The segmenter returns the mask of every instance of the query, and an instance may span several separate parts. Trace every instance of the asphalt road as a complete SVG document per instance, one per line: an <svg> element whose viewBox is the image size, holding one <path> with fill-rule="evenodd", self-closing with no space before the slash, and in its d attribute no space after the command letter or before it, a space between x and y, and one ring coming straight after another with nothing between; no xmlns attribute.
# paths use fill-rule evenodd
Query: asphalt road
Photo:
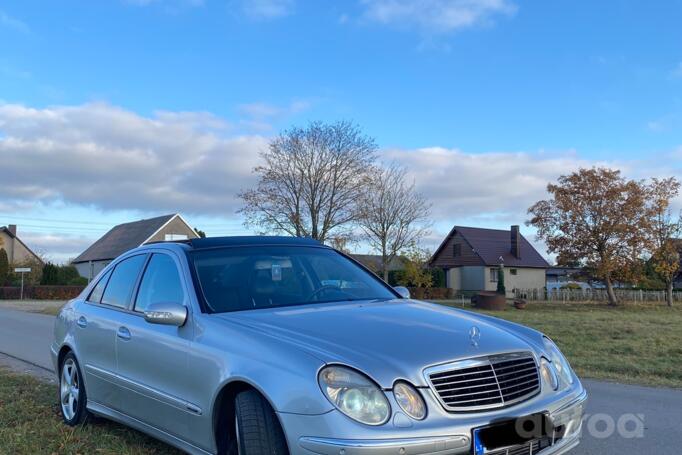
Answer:
<svg viewBox="0 0 682 455"><path fill-rule="evenodd" d="M584 383L590 395L581 445L572 451L570 455L610 455L637 454L678 455L682 452L682 391L608 383L599 381L585 380ZM0 353L25 361L41 369L52 370L49 349L54 317L0 308Z"/></svg>

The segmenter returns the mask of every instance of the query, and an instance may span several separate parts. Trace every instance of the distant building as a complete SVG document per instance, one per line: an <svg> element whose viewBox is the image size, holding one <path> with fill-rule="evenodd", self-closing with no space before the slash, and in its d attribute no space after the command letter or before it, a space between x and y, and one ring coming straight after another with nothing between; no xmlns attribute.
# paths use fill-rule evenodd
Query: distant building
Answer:
<svg viewBox="0 0 682 455"><path fill-rule="evenodd" d="M509 294L514 289L544 289L546 270L550 265L520 233L519 226L513 225L510 230L502 230L456 226L450 232L435 252L429 262L430 266L444 269L446 277L446 286L457 291L493 291L497 289L499 263L504 263L505 288Z"/></svg>
<svg viewBox="0 0 682 455"><path fill-rule="evenodd" d="M195 238L199 237L193 228L178 214L172 214L154 218L121 224L114 227L71 262L76 266L80 275L91 280L114 259L123 253L129 250L150 242L180 240Z"/></svg>
<svg viewBox="0 0 682 455"><path fill-rule="evenodd" d="M378 274L382 272L382 255L362 254L350 254L354 259L361 263L366 267ZM397 256L390 261L387 268L389 272L394 271L403 270L405 267L405 258Z"/></svg>
<svg viewBox="0 0 682 455"><path fill-rule="evenodd" d="M27 264L32 262L34 263L43 264L42 259L27 246L17 235L17 226L12 224L6 226L0 227L0 249L5 249L10 264Z"/></svg>
<svg viewBox="0 0 682 455"><path fill-rule="evenodd" d="M568 285L575 285L580 286L581 289L587 289L591 287L590 283L584 281L585 273L582 268L573 267L552 266L546 270L546 286L548 290L559 289Z"/></svg>

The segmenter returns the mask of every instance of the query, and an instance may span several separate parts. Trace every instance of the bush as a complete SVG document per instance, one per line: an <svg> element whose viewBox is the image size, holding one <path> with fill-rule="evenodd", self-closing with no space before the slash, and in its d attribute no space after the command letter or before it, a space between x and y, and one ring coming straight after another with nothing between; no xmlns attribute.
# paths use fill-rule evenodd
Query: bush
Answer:
<svg viewBox="0 0 682 455"><path fill-rule="evenodd" d="M566 284L561 286L560 289L568 289L579 290L583 288L578 284L576 283L568 283Z"/></svg>
<svg viewBox="0 0 682 455"><path fill-rule="evenodd" d="M68 300L76 297L81 293L85 286L36 286L31 289L31 298L41 300Z"/></svg>
<svg viewBox="0 0 682 455"><path fill-rule="evenodd" d="M445 287L445 270L438 268L429 268L424 271L430 275L433 288L434 287ZM392 286L396 286L401 285L400 283L408 282L408 286L414 284L410 282L406 279L405 272L402 270L394 270L388 272L388 284Z"/></svg>
<svg viewBox="0 0 682 455"><path fill-rule="evenodd" d="M24 299L51 300L68 300L78 296L85 286L24 286ZM21 287L11 286L13 287L0 287L0 300L16 300L20 298Z"/></svg>
<svg viewBox="0 0 682 455"><path fill-rule="evenodd" d="M422 300L426 299L429 300L444 300L453 298L454 292L452 289L443 287L433 287L429 288L419 287L409 287L411 298Z"/></svg>
<svg viewBox="0 0 682 455"><path fill-rule="evenodd" d="M9 277L9 262L7 254L4 249L0 248L0 286L4 286L7 282Z"/></svg>
<svg viewBox="0 0 682 455"><path fill-rule="evenodd" d="M56 265L49 263L43 267L43 274L40 285L59 285L64 286L73 285L82 286L87 285L87 279L80 276L75 266L69 265Z"/></svg>

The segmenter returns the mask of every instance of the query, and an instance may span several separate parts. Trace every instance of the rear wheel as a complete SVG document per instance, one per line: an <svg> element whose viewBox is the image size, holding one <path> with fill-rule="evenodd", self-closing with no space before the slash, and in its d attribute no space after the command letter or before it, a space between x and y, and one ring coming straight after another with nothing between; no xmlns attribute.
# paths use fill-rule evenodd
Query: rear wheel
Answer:
<svg viewBox="0 0 682 455"><path fill-rule="evenodd" d="M273 409L260 393L254 390L246 390L236 395L235 402L235 434L237 455L289 455L284 434L278 419Z"/></svg>
<svg viewBox="0 0 682 455"><path fill-rule="evenodd" d="M72 352L68 352L61 363L59 378L59 399L62 416L65 423L70 426L75 426L84 423L88 416L88 412L86 408L87 397L80 368L76 359Z"/></svg>

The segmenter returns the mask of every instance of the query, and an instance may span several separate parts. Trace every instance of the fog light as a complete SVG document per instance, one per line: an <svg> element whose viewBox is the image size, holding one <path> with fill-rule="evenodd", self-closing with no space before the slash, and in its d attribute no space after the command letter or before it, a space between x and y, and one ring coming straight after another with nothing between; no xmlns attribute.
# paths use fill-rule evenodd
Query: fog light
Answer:
<svg viewBox="0 0 682 455"><path fill-rule="evenodd" d="M417 420L423 420L426 416L426 406L420 394L414 387L407 383L402 381L395 384L393 390L394 396L401 409L411 417Z"/></svg>

